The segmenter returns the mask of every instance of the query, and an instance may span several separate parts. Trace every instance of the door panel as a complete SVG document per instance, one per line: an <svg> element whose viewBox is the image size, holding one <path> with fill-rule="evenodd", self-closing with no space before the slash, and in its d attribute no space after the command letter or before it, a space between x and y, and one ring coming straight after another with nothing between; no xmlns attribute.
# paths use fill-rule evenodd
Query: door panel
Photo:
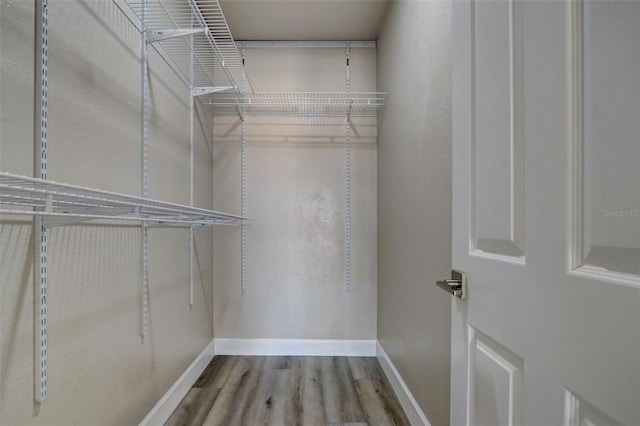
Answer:
<svg viewBox="0 0 640 426"><path fill-rule="evenodd" d="M565 410L564 425L571 426L618 426L619 424L608 416L597 409L587 402L583 400L578 396L568 390L565 390Z"/></svg>
<svg viewBox="0 0 640 426"><path fill-rule="evenodd" d="M593 271L608 274L611 278L632 279L640 274L640 191L637 186L640 181L640 66L640 1L617 2L616 7L610 7L610 2L590 1L579 4L575 11L577 28L582 34L578 49L574 77L581 89L576 92L576 124L580 126L575 142L578 159L575 171L577 184L574 189L582 199L575 216L584 219L579 235L581 244L575 249L577 255L575 268L585 267L584 272Z"/></svg>
<svg viewBox="0 0 640 426"><path fill-rule="evenodd" d="M470 423L474 425L493 425L498 426L516 424L522 424L523 404L524 364L522 359L469 325L469 389L470 393L467 397Z"/></svg>
<svg viewBox="0 0 640 426"><path fill-rule="evenodd" d="M552 1L462 0L453 2L453 268L467 272L468 290L467 300L452 300L452 353L451 424L520 424L537 425L640 424L640 275L637 268L640 263L640 198L640 50L640 3L617 1Z"/></svg>
<svg viewBox="0 0 640 426"><path fill-rule="evenodd" d="M474 184L473 193L474 235L473 242L478 253L491 253L519 258L524 255L523 163L522 134L522 85L521 30L520 7L512 1L479 1L475 5L476 16L473 23L475 45L471 46L472 64L475 68L472 82L475 101L472 107L472 121L475 126L473 145L473 172Z"/></svg>

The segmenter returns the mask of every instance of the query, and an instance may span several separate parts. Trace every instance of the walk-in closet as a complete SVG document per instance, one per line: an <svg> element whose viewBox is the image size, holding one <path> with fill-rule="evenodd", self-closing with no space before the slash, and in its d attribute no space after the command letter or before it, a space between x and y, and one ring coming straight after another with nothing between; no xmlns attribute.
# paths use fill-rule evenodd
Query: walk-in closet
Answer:
<svg viewBox="0 0 640 426"><path fill-rule="evenodd" d="M415 60L412 53L402 60L401 22L390 21L390 2L242 2L210 0L20 1L2 1L2 280L2 420L8 424L123 424L203 421L216 399L227 399L236 374L252 378L252 389L235 389L266 400L239 422L290 422L285 415L319 407L328 409L315 417L298 417L303 422L374 422L390 403L392 422L409 422L387 376L393 363L378 363L380 301L378 251L379 123L390 101L402 105L420 103L419 84L394 91L390 76L394 63ZM449 46L449 4L404 4L392 16L418 28L411 15L432 8L443 22L418 34L425 48L446 58ZM443 195L448 181L447 61L430 74L441 88L442 111L437 114L439 140L424 157L441 156ZM435 390L420 389L446 419L447 368L438 372L420 372L415 379L445 386ZM217 384L206 392L198 390L197 379L212 368L218 372ZM193 395L198 394L200 417L175 417ZM447 321L447 295L428 288L437 297L442 321ZM389 392L368 413L363 408L379 389ZM420 342L428 349L446 363L449 350ZM442 223L435 232L448 232L446 197L442 197ZM446 274L449 254L444 250L440 269ZM388 47L380 51L379 36L386 32ZM421 332L425 324L407 328L406 333ZM403 206L385 205L385 216ZM314 376L319 388L303 387ZM419 67L412 72L418 81L425 74ZM292 385L295 381L299 399L290 396ZM422 124L405 130L424 132ZM389 136L388 146L403 143ZM398 342L409 353L418 349ZM225 417L207 421L224 425Z"/></svg>
<svg viewBox="0 0 640 426"><path fill-rule="evenodd" d="M640 3L634 1L404 0L0 0L0 425L453 425L640 424L640 308L640 185L640 84Z"/></svg>

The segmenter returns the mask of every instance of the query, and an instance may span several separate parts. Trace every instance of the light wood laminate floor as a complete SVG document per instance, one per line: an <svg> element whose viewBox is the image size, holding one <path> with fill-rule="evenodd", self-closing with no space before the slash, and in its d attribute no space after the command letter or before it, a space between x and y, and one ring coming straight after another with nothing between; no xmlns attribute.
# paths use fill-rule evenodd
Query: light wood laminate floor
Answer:
<svg viewBox="0 0 640 426"><path fill-rule="evenodd" d="M275 425L279 426L312 425L410 425L376 358L370 357L226 356L216 356L205 370L167 421L166 425Z"/></svg>

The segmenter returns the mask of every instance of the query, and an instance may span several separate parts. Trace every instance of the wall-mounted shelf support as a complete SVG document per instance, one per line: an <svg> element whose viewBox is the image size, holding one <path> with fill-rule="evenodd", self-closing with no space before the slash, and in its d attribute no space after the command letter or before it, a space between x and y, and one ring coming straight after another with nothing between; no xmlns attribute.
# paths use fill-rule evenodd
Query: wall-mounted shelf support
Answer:
<svg viewBox="0 0 640 426"><path fill-rule="evenodd" d="M245 117L245 105L242 101L241 106L240 114L241 120L241 214L243 217L246 213L246 125L244 117ZM246 224L244 221L241 225L241 293L244 294L246 290ZM241 51L242 57L242 62L244 65L245 57L245 50L243 46ZM242 91L244 94L245 85L244 78L242 81Z"/></svg>
<svg viewBox="0 0 640 426"><path fill-rule="evenodd" d="M147 42L150 43L158 42L175 38L187 36L205 32L202 28L188 29L165 29L147 30Z"/></svg>
<svg viewBox="0 0 640 426"><path fill-rule="evenodd" d="M346 200L345 229L346 275L346 286L347 292L351 292L351 137L350 118L353 104L352 100L349 96L350 92L350 47L347 43L346 50L346 81L347 107L345 123L346 131Z"/></svg>
<svg viewBox="0 0 640 426"><path fill-rule="evenodd" d="M34 219L35 237L34 285L35 337L35 400L42 403L47 397L47 289L48 285L47 278L47 227L43 217L39 216ZM39 64L39 74L36 80L36 96L39 101L37 107L36 130L37 140L36 149L39 155L36 159L36 173L43 181L47 179L48 112L48 0L38 0L37 4L36 43L37 64ZM45 209L52 204L52 200L45 198L39 209Z"/></svg>
<svg viewBox="0 0 640 426"><path fill-rule="evenodd" d="M146 198L147 160L147 101L148 81L147 70L148 44L152 44L187 85L189 89L190 99L189 114L190 126L190 188L190 206L193 206L193 133L194 97L223 92L236 93L235 109L244 121L244 112L238 95L247 91L252 92L251 84L246 75L244 65L223 14L218 0L182 0L178 1L154 0L124 0L129 10L139 20L142 39L142 120L142 195ZM148 225L145 221L141 226L142 268L142 298L143 303L142 336L146 334L147 327L148 291L147 277L146 230ZM189 305L193 306L193 265L194 259L193 226L189 232ZM242 81L241 92L239 85Z"/></svg>
<svg viewBox="0 0 640 426"><path fill-rule="evenodd" d="M148 154L148 45L147 31L142 31L141 34L141 169L141 193L143 198L147 198L148 194L147 176ZM141 224L140 244L141 250L141 281L140 285L141 297L141 326L140 331L142 339L146 336L148 327L148 236L147 223L143 222ZM148 17L148 0L141 0L141 20L143 24L146 24Z"/></svg>
<svg viewBox="0 0 640 426"><path fill-rule="evenodd" d="M215 93L219 92L235 90L235 88L231 86L221 86L219 87L196 87L191 89L191 95L194 96L201 96Z"/></svg>
<svg viewBox="0 0 640 426"><path fill-rule="evenodd" d="M191 85L189 89L189 204L192 208L194 204L194 148L195 128L194 130L195 108L194 89ZM194 227L192 224L189 229L188 247L189 259L189 271L188 294L188 301L191 309L194 303L194 244ZM192 82L194 77L194 53L190 51L190 76ZM193 45L193 34L190 41Z"/></svg>

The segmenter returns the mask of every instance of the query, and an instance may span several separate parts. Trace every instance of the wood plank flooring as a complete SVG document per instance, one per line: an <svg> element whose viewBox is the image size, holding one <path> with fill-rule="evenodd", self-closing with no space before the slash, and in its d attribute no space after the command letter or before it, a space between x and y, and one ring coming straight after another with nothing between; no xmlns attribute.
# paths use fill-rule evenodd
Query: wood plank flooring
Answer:
<svg viewBox="0 0 640 426"><path fill-rule="evenodd" d="M264 357L252 356L216 356L195 383L165 424L170 426L185 425L274 425L278 426L317 425L410 425L376 358L372 357L315 357L281 356Z"/></svg>

